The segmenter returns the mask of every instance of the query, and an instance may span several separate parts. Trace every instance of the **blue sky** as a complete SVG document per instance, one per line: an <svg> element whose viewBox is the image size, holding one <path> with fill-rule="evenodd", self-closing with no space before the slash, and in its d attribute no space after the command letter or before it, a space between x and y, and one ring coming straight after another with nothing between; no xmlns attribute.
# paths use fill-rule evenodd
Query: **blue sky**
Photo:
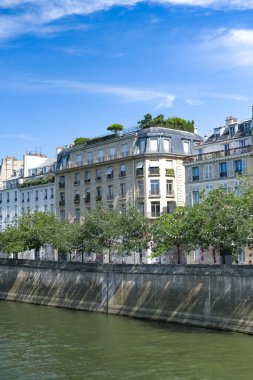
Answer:
<svg viewBox="0 0 253 380"><path fill-rule="evenodd" d="M200 135L209 134L213 128L223 124L226 117L230 115L243 119L251 116L253 77L253 0L54 0L1 0L0 7L0 158L10 155L21 158L24 152L36 150L53 157L57 146L69 144L78 136L92 137L105 134L107 126L113 123L121 123L127 128L134 127L146 112L155 116L162 113L167 117L176 116L194 120Z"/></svg>

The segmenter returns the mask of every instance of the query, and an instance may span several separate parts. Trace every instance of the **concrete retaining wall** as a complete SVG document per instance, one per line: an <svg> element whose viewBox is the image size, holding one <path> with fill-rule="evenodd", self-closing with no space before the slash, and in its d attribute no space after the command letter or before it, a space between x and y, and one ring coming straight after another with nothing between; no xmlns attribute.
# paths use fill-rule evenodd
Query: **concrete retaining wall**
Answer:
<svg viewBox="0 0 253 380"><path fill-rule="evenodd" d="M210 266L146 265L135 266L129 265L105 265L72 263L42 262L35 263L34 261L0 259L0 299L33 303L114 314L200 326L244 332L253 334L253 268L246 266Z"/></svg>

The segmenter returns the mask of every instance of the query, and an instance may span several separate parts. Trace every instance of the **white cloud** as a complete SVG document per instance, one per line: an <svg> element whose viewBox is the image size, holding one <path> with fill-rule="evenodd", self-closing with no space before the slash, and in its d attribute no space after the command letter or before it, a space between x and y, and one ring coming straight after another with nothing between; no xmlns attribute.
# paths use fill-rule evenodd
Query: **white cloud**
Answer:
<svg viewBox="0 0 253 380"><path fill-rule="evenodd" d="M147 89L142 89L109 85L104 85L91 83L71 81L65 80L31 80L28 82L26 82L25 86L30 86L39 89L50 89L61 90L63 89L76 92L83 93L106 94L119 97L124 100L129 102L138 101L156 101L160 104L156 107L171 108L175 99L174 94Z"/></svg>
<svg viewBox="0 0 253 380"><path fill-rule="evenodd" d="M193 106L198 106L203 105L203 101L201 101L197 99L196 99L189 98L185 100L188 105Z"/></svg>
<svg viewBox="0 0 253 380"><path fill-rule="evenodd" d="M0 39L3 40L23 34L35 33L54 33L59 32L65 29L65 25L52 28L52 24L68 16L81 15L86 15L95 12L108 9L114 6L133 6L139 3L150 3L166 5L201 7L212 8L220 8L249 9L253 9L253 0L1 0L0 9L11 10L11 13L0 15Z"/></svg>
<svg viewBox="0 0 253 380"><path fill-rule="evenodd" d="M205 36L204 40L203 49L207 51L216 61L219 61L226 65L233 66L253 66L253 29L220 29Z"/></svg>

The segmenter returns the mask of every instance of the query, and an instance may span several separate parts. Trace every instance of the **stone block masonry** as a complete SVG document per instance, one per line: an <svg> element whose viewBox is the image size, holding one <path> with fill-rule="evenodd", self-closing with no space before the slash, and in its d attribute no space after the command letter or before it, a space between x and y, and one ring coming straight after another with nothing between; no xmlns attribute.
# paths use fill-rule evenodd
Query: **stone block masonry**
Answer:
<svg viewBox="0 0 253 380"><path fill-rule="evenodd" d="M0 259L0 299L69 308L80 310L100 312L154 320L249 333L253 334L253 267L247 266L204 266L188 265L184 266L174 265L125 265L65 263L4 259Z"/></svg>

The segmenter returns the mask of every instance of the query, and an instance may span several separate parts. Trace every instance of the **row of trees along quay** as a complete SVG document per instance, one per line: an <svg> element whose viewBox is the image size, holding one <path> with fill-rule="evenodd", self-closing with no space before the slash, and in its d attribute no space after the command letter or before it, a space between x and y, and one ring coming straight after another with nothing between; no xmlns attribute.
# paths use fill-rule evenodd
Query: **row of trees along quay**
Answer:
<svg viewBox="0 0 253 380"><path fill-rule="evenodd" d="M141 260L143 250L151 246L153 257L163 255L171 249L177 247L179 251L187 253L197 248L207 249L211 247L224 258L224 255L228 255L235 260L239 251L246 246L250 246L253 241L253 185L248 181L241 181L241 194L237 195L221 189L215 189L201 195L201 202L191 207L177 207L172 214L166 214L155 220L147 220L135 207L128 205L123 213L116 209L112 210L101 207L88 212L81 219L81 223L70 223L66 221L60 221L54 214L39 212L29 215L22 215L14 226L10 226L0 233L0 251L7 254L16 254L32 248L38 253L40 248L45 244L49 244L58 251L58 256L61 260L69 253L80 252L105 254L109 252L109 261L112 262L112 254L123 255L131 255L138 252ZM178 255L178 264L180 264L180 255Z"/></svg>

